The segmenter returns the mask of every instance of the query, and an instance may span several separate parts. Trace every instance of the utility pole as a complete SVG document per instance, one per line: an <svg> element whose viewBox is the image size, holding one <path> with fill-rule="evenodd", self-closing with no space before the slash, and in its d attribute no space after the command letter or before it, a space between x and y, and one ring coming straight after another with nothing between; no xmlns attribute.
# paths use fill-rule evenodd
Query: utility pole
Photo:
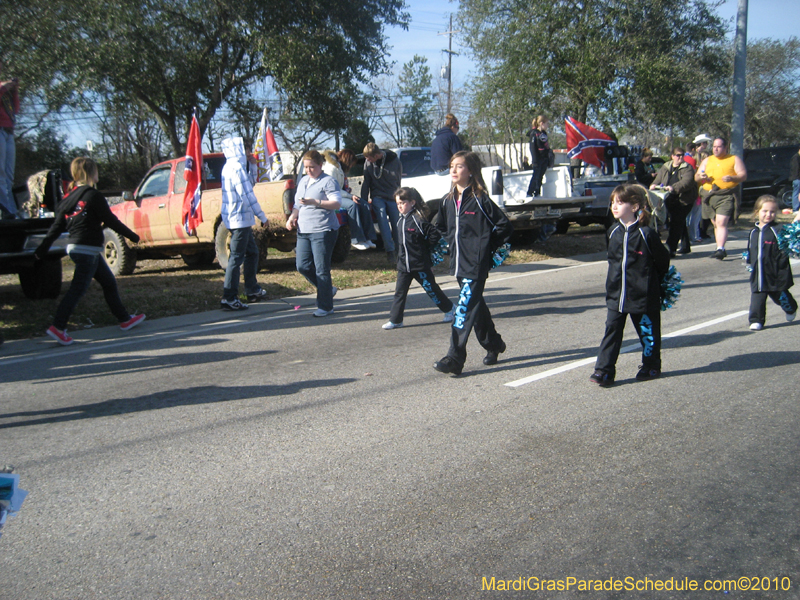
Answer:
<svg viewBox="0 0 800 600"><path fill-rule="evenodd" d="M449 31L437 34L438 35L449 35L449 40L448 49L442 50L448 54L448 66L446 67L446 71L442 77L447 79L447 108L446 112L450 113L452 109L452 102L451 98L452 92L452 55L458 55L458 53L452 51L452 40L453 34L459 32L453 30L452 17L451 13L449 21Z"/></svg>
<svg viewBox="0 0 800 600"><path fill-rule="evenodd" d="M735 48L733 94L733 111L731 127L731 153L736 155L743 159L743 151L745 112L746 63L747 27L748 0L739 0L738 4L737 27L735 37Z"/></svg>

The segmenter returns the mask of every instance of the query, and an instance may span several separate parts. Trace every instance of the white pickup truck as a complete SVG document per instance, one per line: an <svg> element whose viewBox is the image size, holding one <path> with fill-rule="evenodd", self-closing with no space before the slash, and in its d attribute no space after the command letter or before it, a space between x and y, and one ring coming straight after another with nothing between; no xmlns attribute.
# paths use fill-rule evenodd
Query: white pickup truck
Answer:
<svg viewBox="0 0 800 600"><path fill-rule="evenodd" d="M577 214L593 201L591 197L572 197L568 167L556 167L546 172L542 190L543 196L533 199L525 197L532 171L525 171L505 174L500 166L490 166L482 168L482 174L492 200L505 211L514 228L521 231L537 229L544 223L556 223L566 215ZM428 206L432 215L437 212L442 198L449 192L452 182L448 174L436 175L430 167L430 148L426 147L392 149L398 154L403 168L402 185L417 189ZM349 175L349 183L356 194L360 190L362 181L363 157L359 156L359 161Z"/></svg>

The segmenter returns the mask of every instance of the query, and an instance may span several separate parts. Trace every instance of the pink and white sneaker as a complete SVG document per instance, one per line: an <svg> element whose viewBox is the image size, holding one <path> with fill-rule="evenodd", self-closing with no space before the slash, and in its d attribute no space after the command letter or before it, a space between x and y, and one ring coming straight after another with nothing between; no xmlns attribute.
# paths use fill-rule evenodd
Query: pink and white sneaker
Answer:
<svg viewBox="0 0 800 600"><path fill-rule="evenodd" d="M127 321L123 322L119 325L121 330L125 331L129 330L143 322L146 318L145 314L140 314L136 315L131 315L131 318Z"/></svg>
<svg viewBox="0 0 800 600"><path fill-rule="evenodd" d="M50 326L46 332L49 336L55 340L60 344L66 346L71 344L74 342L73 338L68 335L66 329L62 331L58 329L54 326Z"/></svg>

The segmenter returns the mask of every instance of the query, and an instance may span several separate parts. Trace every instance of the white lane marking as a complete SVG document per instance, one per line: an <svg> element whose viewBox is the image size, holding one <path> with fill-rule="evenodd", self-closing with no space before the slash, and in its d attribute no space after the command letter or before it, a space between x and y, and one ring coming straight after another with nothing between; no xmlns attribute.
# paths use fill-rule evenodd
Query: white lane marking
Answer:
<svg viewBox="0 0 800 600"><path fill-rule="evenodd" d="M558 374L594 363L597 359L593 357L576 361L530 376L504 384L506 386L515 388L530 383ZM742 317L748 315L749 311L740 311L716 319L698 324L666 335L662 335L662 339L676 337L724 322L733 319ZM638 341L622 348L620 353L625 353L642 349L641 345Z"/></svg>

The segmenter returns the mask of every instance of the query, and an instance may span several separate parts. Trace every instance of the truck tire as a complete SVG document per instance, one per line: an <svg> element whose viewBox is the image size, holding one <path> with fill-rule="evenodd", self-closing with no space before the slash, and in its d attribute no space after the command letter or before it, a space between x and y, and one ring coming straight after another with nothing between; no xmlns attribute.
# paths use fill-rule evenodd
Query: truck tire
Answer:
<svg viewBox="0 0 800 600"><path fill-rule="evenodd" d="M230 249L230 232L224 224L220 222L215 235L215 251L217 260L221 269L226 270L228 264ZM257 271L260 271L265 265L269 246L268 236L261 236L254 234L259 253L259 261Z"/></svg>
<svg viewBox="0 0 800 600"><path fill-rule="evenodd" d="M23 293L27 298L36 300L41 299L54 299L58 297L60 293L62 284L62 264L60 258L46 258L40 261L37 261L35 265L19 272L19 277L20 283Z"/></svg>
<svg viewBox="0 0 800 600"><path fill-rule="evenodd" d="M109 229L104 229L104 236L105 240L104 245L103 256L112 273L116 276L122 276L132 274L136 266L136 251L128 246L121 235Z"/></svg>
<svg viewBox="0 0 800 600"><path fill-rule="evenodd" d="M351 235L349 225L345 224L339 227L337 240L332 253L332 263L338 264L344 262L349 254L351 246Z"/></svg>
<svg viewBox="0 0 800 600"><path fill-rule="evenodd" d="M218 263L221 269L226 270L227 268L229 253L230 233L224 223L219 223L215 236L215 252Z"/></svg>
<svg viewBox="0 0 800 600"><path fill-rule="evenodd" d="M191 268L203 268L211 265L216 255L215 251L208 250L189 254L181 254L182 259L187 266Z"/></svg>

